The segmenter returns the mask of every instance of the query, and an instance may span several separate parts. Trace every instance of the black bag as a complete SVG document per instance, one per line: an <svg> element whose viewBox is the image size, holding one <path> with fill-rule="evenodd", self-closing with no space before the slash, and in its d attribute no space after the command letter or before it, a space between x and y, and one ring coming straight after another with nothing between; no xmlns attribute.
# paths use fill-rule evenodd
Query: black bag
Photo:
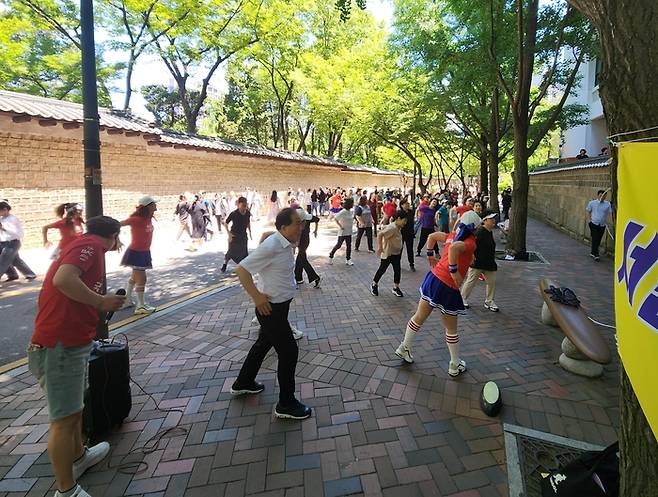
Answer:
<svg viewBox="0 0 658 497"><path fill-rule="evenodd" d="M584 453L577 459L551 474L541 481L542 497L619 497L619 450L618 441L602 451L589 451Z"/></svg>
<svg viewBox="0 0 658 497"><path fill-rule="evenodd" d="M88 381L88 387L84 394L83 428L84 433L93 441L106 434L115 426L120 425L129 414L132 406L130 383L129 356L129 348L127 343L99 341L94 343L89 360Z"/></svg>

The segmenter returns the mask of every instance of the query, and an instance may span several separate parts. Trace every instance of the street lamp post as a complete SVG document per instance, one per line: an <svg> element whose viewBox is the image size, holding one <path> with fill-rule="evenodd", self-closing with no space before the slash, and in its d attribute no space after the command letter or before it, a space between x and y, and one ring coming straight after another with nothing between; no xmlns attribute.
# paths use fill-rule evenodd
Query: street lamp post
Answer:
<svg viewBox="0 0 658 497"><path fill-rule="evenodd" d="M81 58L83 113L83 138L85 199L86 215L87 219L103 214L100 142L100 128L98 108L96 61L94 31L93 6L93 0L80 0ZM104 313L101 313L96 338L108 338L108 330ZM105 277L102 292L106 291Z"/></svg>

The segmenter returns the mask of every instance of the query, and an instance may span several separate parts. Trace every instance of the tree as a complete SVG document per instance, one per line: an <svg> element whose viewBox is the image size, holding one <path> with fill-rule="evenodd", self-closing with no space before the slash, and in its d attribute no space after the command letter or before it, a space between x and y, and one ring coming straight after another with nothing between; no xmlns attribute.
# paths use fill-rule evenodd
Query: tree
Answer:
<svg viewBox="0 0 658 497"><path fill-rule="evenodd" d="M180 93L174 89L170 89L163 85L149 85L142 87L141 91L146 101L146 108L154 115L156 125L168 129L179 131L185 131L187 123L185 116L184 106L180 99ZM197 92L191 91L186 94L192 99L198 98Z"/></svg>
<svg viewBox="0 0 658 497"><path fill-rule="evenodd" d="M571 5L588 17L597 30L601 48L602 69L599 78L599 90L610 135L654 127L658 118L658 81L655 76L655 68L658 63L658 25L655 21L658 17L658 3L651 0L628 2L612 2L604 0L569 0ZM620 470L621 476L620 495L638 497L658 497L658 445L639 404L627 375L622 366L620 385ZM616 205L617 179L617 151L613 148L611 175L613 190L612 200ZM655 141L656 134L655 130L640 132L632 135L632 139L645 139Z"/></svg>

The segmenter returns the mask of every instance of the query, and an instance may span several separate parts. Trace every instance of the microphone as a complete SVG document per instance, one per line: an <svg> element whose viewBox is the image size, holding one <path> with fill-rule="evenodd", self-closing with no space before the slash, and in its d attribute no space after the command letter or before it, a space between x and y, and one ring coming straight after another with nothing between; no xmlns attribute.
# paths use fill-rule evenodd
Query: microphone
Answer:
<svg viewBox="0 0 658 497"><path fill-rule="evenodd" d="M105 322L106 326L110 321L114 315L114 311L111 311L106 314ZM120 296L125 296L126 294L126 290L122 288L121 288L116 291L115 295Z"/></svg>

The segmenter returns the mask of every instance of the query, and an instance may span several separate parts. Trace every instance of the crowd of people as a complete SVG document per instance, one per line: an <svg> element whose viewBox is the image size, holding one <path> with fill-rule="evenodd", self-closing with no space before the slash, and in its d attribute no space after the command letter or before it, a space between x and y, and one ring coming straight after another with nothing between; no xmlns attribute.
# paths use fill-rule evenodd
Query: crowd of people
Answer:
<svg viewBox="0 0 658 497"><path fill-rule="evenodd" d="M499 214L485 209L488 199L484 194L459 196L457 190L411 195L400 190L321 188L285 192L282 196L274 190L266 203L258 192L181 195L174 214L180 224L176 238L187 232L192 240L191 251L215 233L227 230L228 244L220 271L225 271L232 260L240 283L253 302L260 330L230 390L233 395L259 394L265 387L255 379L266 355L273 347L278 357L277 376L280 392L274 411L277 417L298 420L310 417L313 411L295 398L295 372L298 355L297 336L288 319L291 302L304 279L318 289L322 279L307 257L312 231L315 237L322 217L327 226L336 225L337 241L327 256L330 265L344 245L345 263L352 267L352 238L356 226L355 251L360 251L364 235L368 251L380 260L369 288L373 297L380 296L380 283L391 265L393 269L392 295L405 297L400 287L402 274L401 261L405 247L410 271L416 271L416 258L425 257L430 268L421 284L417 309L407 322L402 341L393 353L409 364L414 362L412 346L416 335L435 308L441 313L446 345L450 355L446 373L453 378L466 371L466 363L461 356L458 317L470 307L468 299L479 278L486 283L485 308L493 312L500 310L494 301L497 269L493 231ZM156 310L145 302L147 271L152 268L151 247L159 199L147 195L138 200L135 211L121 221L103 215L84 221L80 204L70 202L56 207L57 220L43 227L43 243L50 247L49 230L60 230L60 240L39 296L34 332L28 348L29 368L46 394L50 424L48 452L56 476L58 497L89 496L76 482L85 470L108 456L109 444L105 441L91 447L82 445L81 422L87 363L100 313L135 306L135 314L148 314ZM18 256L23 229L7 201L0 201L0 274L17 269L30 279L36 276ZM129 227L132 241L125 249L121 263L130 269L125 295L103 294L104 252L123 248L119 237L122 227ZM587 205L588 219L593 233L600 233L610 209L601 190L597 200ZM259 245L249 253L247 240L251 239L251 221L262 218L270 230L263 233ZM503 191L503 218L507 218L510 204ZM592 255L598 257L598 240L592 247Z"/></svg>

